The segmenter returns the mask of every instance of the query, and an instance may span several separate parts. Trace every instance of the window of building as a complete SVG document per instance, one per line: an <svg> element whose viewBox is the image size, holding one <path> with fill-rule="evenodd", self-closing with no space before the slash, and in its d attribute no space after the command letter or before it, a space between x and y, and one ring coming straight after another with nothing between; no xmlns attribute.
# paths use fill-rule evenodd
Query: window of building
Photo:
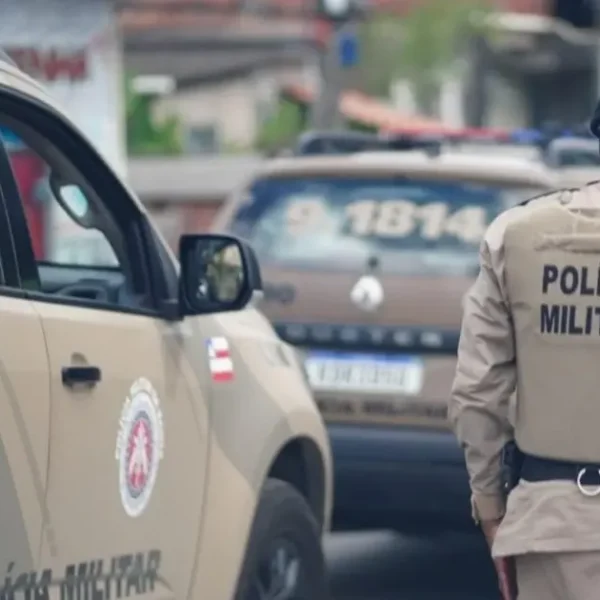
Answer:
<svg viewBox="0 0 600 600"><path fill-rule="evenodd" d="M213 125L207 125L203 126L194 126L188 127L185 136L184 146L186 154L211 154L219 151L216 127Z"/></svg>

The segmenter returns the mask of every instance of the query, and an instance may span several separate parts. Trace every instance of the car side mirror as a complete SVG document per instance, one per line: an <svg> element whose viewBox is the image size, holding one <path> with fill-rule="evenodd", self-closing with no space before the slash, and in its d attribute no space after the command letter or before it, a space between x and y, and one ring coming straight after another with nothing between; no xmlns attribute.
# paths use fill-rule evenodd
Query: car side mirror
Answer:
<svg viewBox="0 0 600 600"><path fill-rule="evenodd" d="M253 249L249 244L233 236L216 234L182 235L179 243L180 275L179 293L180 315L187 316L239 310L245 307L252 300L254 293L262 291L262 283L259 264Z"/></svg>

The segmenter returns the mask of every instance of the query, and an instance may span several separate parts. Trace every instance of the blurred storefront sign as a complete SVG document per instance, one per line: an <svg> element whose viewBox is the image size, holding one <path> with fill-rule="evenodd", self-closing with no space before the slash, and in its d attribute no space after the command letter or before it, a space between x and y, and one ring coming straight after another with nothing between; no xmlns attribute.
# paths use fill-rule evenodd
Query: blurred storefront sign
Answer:
<svg viewBox="0 0 600 600"><path fill-rule="evenodd" d="M47 83L63 79L71 81L80 81L88 78L88 70L87 53L85 48L74 50L67 50L59 48L43 49L32 47L5 47L4 49L15 62L19 68L35 79Z"/></svg>

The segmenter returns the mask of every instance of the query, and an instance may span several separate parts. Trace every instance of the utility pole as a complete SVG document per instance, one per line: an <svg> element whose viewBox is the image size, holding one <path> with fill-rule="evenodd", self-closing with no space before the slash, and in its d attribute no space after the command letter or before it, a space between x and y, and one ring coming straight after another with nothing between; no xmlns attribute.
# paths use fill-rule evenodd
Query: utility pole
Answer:
<svg viewBox="0 0 600 600"><path fill-rule="evenodd" d="M330 33L320 54L320 60L321 82L320 89L313 103L310 123L312 129L334 129L342 126L343 120L339 108L341 94L352 79L353 68L358 60L358 29L356 0L319 0L319 15L329 26Z"/></svg>

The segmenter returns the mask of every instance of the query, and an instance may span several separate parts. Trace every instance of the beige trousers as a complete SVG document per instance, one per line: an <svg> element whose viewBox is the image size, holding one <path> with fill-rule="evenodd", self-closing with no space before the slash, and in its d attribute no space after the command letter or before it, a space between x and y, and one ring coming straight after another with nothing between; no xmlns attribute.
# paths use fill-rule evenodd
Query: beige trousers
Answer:
<svg viewBox="0 0 600 600"><path fill-rule="evenodd" d="M600 600L600 551L594 552L527 554L516 557L517 577L519 591L518 600Z"/></svg>

